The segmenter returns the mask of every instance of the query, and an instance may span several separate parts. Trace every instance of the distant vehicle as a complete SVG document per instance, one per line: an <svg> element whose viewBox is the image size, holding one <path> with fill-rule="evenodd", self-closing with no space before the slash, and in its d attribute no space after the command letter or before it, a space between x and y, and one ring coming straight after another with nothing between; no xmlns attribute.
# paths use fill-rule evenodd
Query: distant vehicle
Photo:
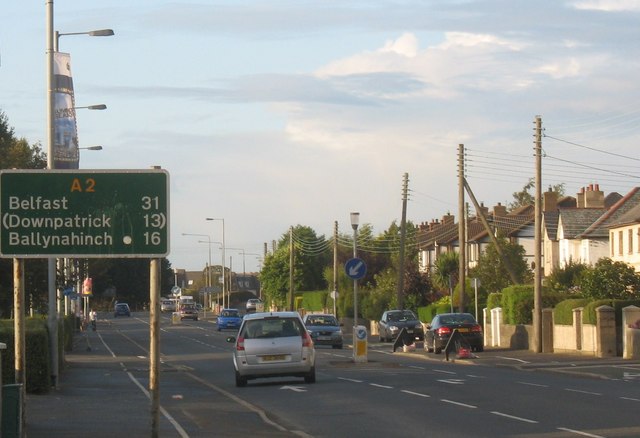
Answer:
<svg viewBox="0 0 640 438"><path fill-rule="evenodd" d="M130 317L131 315L130 309L128 304L126 303L117 303L115 306L114 313L114 317L123 316L125 316Z"/></svg>
<svg viewBox="0 0 640 438"><path fill-rule="evenodd" d="M176 304L174 300L165 299L161 301L161 312L175 312L176 310Z"/></svg>
<svg viewBox="0 0 640 438"><path fill-rule="evenodd" d="M414 340L424 340L424 332L422 324L412 310L389 310L384 312L378 324L378 330L380 342L391 341L395 339L403 328L406 328L407 334L412 336Z"/></svg>
<svg viewBox="0 0 640 438"><path fill-rule="evenodd" d="M257 299L251 299L247 300L246 307L247 314L248 313L254 312L258 311L262 311L262 305L263 305L261 300L256 298Z"/></svg>
<svg viewBox="0 0 640 438"><path fill-rule="evenodd" d="M343 334L339 323L334 315L330 314L306 314L303 319L303 321L313 340L315 345L330 345L335 349L343 349Z"/></svg>
<svg viewBox="0 0 640 438"><path fill-rule="evenodd" d="M303 377L306 383L312 383L316 382L315 359L315 350L313 342L300 317L297 312L271 312L248 314L244 316L237 338L232 336L227 338L227 342L235 344L233 358L236 386L241 387L246 386L248 380L266 377L282 377L286 376Z"/></svg>
<svg viewBox="0 0 640 438"><path fill-rule="evenodd" d="M239 313L238 309L225 308L221 312L217 319L217 330L220 331L223 329L231 329L238 330L242 322L242 318Z"/></svg>
<svg viewBox="0 0 640 438"><path fill-rule="evenodd" d="M434 352L438 355L444 349L452 334L455 328L471 346L472 351L482 352L484 348L483 345L483 334L482 327L470 313L447 313L436 315L433 319L431 323L427 325L427 329L425 336L424 349L430 352Z"/></svg>
<svg viewBox="0 0 640 438"><path fill-rule="evenodd" d="M196 303L195 305L197 310L199 311L203 311L203 307L202 304Z"/></svg>
<svg viewBox="0 0 640 438"><path fill-rule="evenodd" d="M191 319L198 322L198 312L194 303L189 303L185 304L183 302L179 307L180 320Z"/></svg>

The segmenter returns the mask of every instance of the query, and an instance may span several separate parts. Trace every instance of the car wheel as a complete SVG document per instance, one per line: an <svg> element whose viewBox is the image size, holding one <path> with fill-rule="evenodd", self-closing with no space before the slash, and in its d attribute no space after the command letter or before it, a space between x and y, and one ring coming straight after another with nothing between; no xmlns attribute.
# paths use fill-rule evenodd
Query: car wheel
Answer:
<svg viewBox="0 0 640 438"><path fill-rule="evenodd" d="M478 352L483 352L484 350L484 349L483 345L480 345L476 347L475 351Z"/></svg>
<svg viewBox="0 0 640 438"><path fill-rule="evenodd" d="M217 331L219 331L220 333L221 329L220 326L219 328L218 326Z"/></svg>
<svg viewBox="0 0 640 438"><path fill-rule="evenodd" d="M315 367L316 366L312 367L310 371L304 378L305 383L311 384L316 382L316 378Z"/></svg>
<svg viewBox="0 0 640 438"><path fill-rule="evenodd" d="M336 344L332 345L332 348L335 349L342 349L343 347L343 345L341 344Z"/></svg>
<svg viewBox="0 0 640 438"><path fill-rule="evenodd" d="M380 343L384 343L385 341L385 339L380 333L379 337L379 341Z"/></svg>
<svg viewBox="0 0 640 438"><path fill-rule="evenodd" d="M198 321L198 318L196 316L195 321Z"/></svg>
<svg viewBox="0 0 640 438"><path fill-rule="evenodd" d="M237 387L245 387L247 384L247 379L244 377L240 376L240 375L236 370L235 375L235 383Z"/></svg>
<svg viewBox="0 0 640 438"><path fill-rule="evenodd" d="M436 343L435 339L434 338L433 345L433 349L435 353L436 354L440 354L442 352L442 348L437 346Z"/></svg>

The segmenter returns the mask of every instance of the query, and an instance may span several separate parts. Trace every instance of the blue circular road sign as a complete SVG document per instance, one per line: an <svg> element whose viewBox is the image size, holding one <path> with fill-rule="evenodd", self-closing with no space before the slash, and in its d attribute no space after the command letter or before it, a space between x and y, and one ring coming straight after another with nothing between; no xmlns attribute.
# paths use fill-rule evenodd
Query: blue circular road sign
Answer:
<svg viewBox="0 0 640 438"><path fill-rule="evenodd" d="M364 277L366 273L366 266L365 262L361 259L357 258L350 258L345 264L345 271L348 277L352 279L356 280L360 279Z"/></svg>

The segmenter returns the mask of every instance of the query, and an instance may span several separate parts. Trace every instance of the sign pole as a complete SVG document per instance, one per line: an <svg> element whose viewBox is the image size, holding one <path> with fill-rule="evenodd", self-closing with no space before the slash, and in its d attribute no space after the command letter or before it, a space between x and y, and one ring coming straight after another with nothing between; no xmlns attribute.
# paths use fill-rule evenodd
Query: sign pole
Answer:
<svg viewBox="0 0 640 438"><path fill-rule="evenodd" d="M159 435L159 412L160 408L159 385L159 369L160 355L159 351L160 331L160 264L160 259L150 259L150 355L149 359L150 363L149 388L151 396L151 409L152 437L157 438Z"/></svg>

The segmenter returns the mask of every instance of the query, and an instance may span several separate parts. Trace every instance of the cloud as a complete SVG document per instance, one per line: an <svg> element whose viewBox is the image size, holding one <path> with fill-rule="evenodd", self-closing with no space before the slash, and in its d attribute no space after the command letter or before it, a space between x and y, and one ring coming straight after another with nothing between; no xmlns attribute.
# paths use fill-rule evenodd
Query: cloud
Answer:
<svg viewBox="0 0 640 438"><path fill-rule="evenodd" d="M573 6L577 9L582 10L591 10L607 12L617 12L632 11L636 12L640 11L640 1L636 0L586 0L582 1L573 2Z"/></svg>

